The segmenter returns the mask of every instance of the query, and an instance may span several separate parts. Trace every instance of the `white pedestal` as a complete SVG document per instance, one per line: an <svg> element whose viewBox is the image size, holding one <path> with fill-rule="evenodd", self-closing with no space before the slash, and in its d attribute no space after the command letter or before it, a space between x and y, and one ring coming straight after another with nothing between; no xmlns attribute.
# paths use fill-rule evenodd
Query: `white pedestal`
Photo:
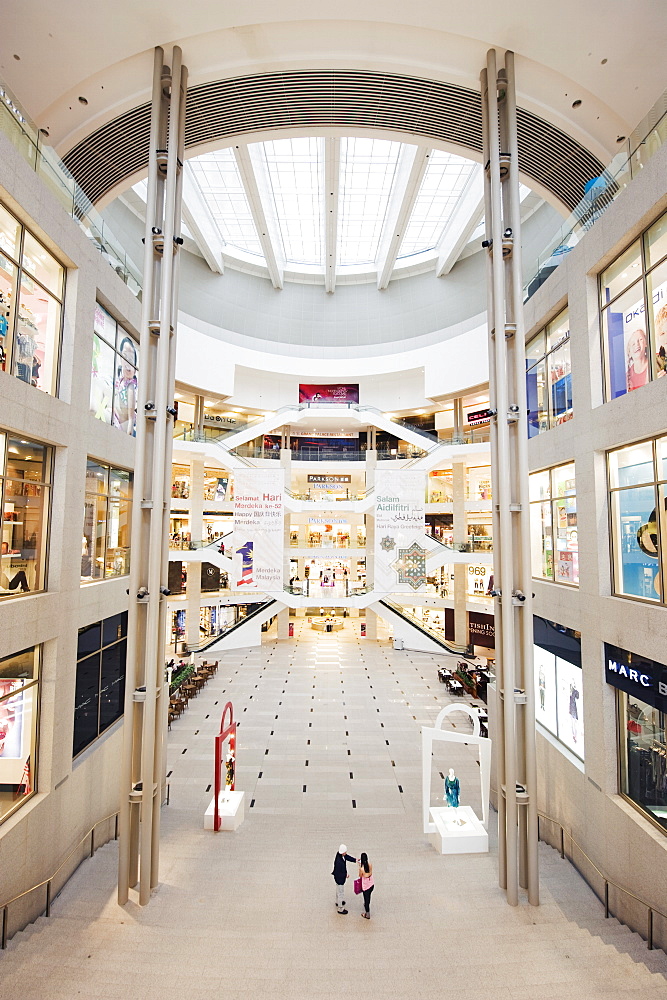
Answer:
<svg viewBox="0 0 667 1000"><path fill-rule="evenodd" d="M219 811L221 822L220 830L229 831L235 831L244 820L244 799L245 793L241 791L231 791L225 790L220 793L219 804ZM215 796L213 797L205 813L204 820L204 829L214 830L214 822Z"/></svg>
<svg viewBox="0 0 667 1000"><path fill-rule="evenodd" d="M487 831L470 806L459 806L458 808L450 807L434 807L429 810L430 817L435 826L435 832L429 833L429 839L438 852L442 854L477 853L487 853L489 849Z"/></svg>

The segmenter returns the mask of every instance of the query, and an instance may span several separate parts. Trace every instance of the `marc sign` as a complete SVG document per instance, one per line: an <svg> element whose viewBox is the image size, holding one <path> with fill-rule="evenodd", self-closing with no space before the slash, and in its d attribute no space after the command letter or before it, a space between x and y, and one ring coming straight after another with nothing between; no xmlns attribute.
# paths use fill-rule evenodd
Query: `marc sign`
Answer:
<svg viewBox="0 0 667 1000"><path fill-rule="evenodd" d="M667 666L658 662L638 655L609 644L605 643L605 671L607 683L636 697L642 701L662 711L667 711Z"/></svg>

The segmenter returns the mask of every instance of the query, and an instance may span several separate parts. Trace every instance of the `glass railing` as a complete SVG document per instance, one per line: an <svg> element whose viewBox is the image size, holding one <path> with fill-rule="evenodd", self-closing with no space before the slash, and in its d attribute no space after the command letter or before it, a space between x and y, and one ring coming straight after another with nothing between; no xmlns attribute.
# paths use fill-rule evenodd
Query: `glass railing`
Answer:
<svg viewBox="0 0 667 1000"><path fill-rule="evenodd" d="M622 148L599 177L591 179L583 198L538 258L537 269L524 284L524 301L531 297L560 263L565 256L595 224L618 196L638 174L648 161L667 141L667 92L665 92L625 142Z"/></svg>
<svg viewBox="0 0 667 1000"><path fill-rule="evenodd" d="M294 596L312 598L318 603L323 602L328 605L333 598L358 597L371 592L373 588L369 583L356 583L346 578L342 580L336 580L333 585L322 585L320 579L307 579L302 581L294 579L283 588L285 592Z"/></svg>
<svg viewBox="0 0 667 1000"><path fill-rule="evenodd" d="M141 299L142 281L140 271L128 257L119 241L115 237L102 217L96 210L56 152L50 146L44 145L40 130L30 120L13 96L4 85L0 85L0 129L55 196L65 210L78 224L93 245L137 297Z"/></svg>
<svg viewBox="0 0 667 1000"><path fill-rule="evenodd" d="M457 655L465 655L466 647L458 645L447 639L444 630L425 623L424 621L416 616L394 601L389 599L383 598L380 602L401 617L406 621L434 640L449 651Z"/></svg>
<svg viewBox="0 0 667 1000"><path fill-rule="evenodd" d="M442 548L462 553L471 552L491 552L493 549L493 542L491 536L468 535L467 541L463 542L445 541L437 537L426 532L425 535L428 540L435 543Z"/></svg>
<svg viewBox="0 0 667 1000"><path fill-rule="evenodd" d="M311 549L316 548L339 549L362 549L366 547L364 542L360 542L354 539L343 540L335 537L325 537L318 541L313 541L302 539L290 540L290 547L295 548L306 548Z"/></svg>

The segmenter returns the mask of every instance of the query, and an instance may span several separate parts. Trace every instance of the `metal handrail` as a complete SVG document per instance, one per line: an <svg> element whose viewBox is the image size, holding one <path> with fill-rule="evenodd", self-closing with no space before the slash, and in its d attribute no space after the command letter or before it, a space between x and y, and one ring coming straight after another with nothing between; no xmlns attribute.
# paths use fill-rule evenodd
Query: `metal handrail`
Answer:
<svg viewBox="0 0 667 1000"><path fill-rule="evenodd" d="M606 875L588 855L572 835L570 831L566 831L562 823L547 814L538 811L538 840L540 840L539 820L541 819L551 823L560 829L560 855L563 860L567 859L584 877L572 857L567 857L565 853L565 834L590 865L597 873L604 883L604 898L603 903L606 920L610 916L609 893L609 886L612 886L629 897L647 907L647 944L648 950L653 950L653 916L657 914L667 920L667 912L663 911L635 893ZM619 922L624 923L618 916L612 914Z"/></svg>
<svg viewBox="0 0 667 1000"><path fill-rule="evenodd" d="M115 818L114 840L118 840L118 826L119 812L117 811L97 821L80 839L55 870L52 875L13 897L0 906L2 910L2 928L0 938L0 949L5 950L7 946L8 914L8 907L13 903L46 885L46 894L45 917L51 917L51 889L52 883L62 869L81 847L89 837L91 841L89 857L93 857L95 850L94 834L97 827ZM27 923L35 922L30 919Z"/></svg>

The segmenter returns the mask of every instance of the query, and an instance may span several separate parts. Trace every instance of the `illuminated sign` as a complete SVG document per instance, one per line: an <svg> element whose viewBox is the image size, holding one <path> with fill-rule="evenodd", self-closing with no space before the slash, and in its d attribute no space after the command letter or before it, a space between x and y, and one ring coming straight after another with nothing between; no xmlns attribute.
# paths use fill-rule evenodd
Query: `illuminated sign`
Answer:
<svg viewBox="0 0 667 1000"><path fill-rule="evenodd" d="M467 414L467 423L472 426L481 424L490 423L491 418L493 415L493 411L489 408L488 408L472 412Z"/></svg>
<svg viewBox="0 0 667 1000"><path fill-rule="evenodd" d="M667 711L667 666L654 660L643 657L610 644L605 643L605 676L607 683L631 695L663 712Z"/></svg>
<svg viewBox="0 0 667 1000"><path fill-rule="evenodd" d="M325 486L337 484L351 484L351 475L327 475L309 474L307 478L308 483Z"/></svg>

